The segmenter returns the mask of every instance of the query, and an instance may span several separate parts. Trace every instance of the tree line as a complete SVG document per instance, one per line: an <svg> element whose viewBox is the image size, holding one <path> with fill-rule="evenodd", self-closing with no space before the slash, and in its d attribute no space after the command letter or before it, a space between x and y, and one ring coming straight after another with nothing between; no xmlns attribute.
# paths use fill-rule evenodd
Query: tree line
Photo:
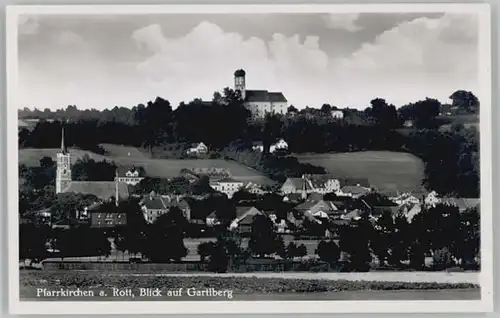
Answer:
<svg viewBox="0 0 500 318"><path fill-rule="evenodd" d="M366 214L359 220L347 225L337 225L338 239L322 239L314 252L322 262L327 263L331 269L343 271L367 271L371 268L392 268L420 270L428 269L439 270L458 266L464 269L478 269L480 262L480 249L479 208L472 208L460 214L457 207L440 204L434 207L427 208L408 221L407 217L401 214L395 215L386 212L376 219L372 219ZM80 227L62 230L25 224L20 225L19 259L41 260L47 257L67 257L98 256L109 257L111 250L109 237L113 237L117 250L155 263L178 262L189 253L184 243L188 223L181 211L173 207L170 212L161 216L152 224L146 224L136 202L130 201L119 208L126 213L129 221L125 227L114 229L106 233L101 229ZM229 231L227 226L231 219L224 220L217 231L216 241L202 243L196 248L202 262L207 262L209 271L224 272L228 270L231 263L245 263L250 258L267 258L277 256L283 259L291 259L300 258L308 254L305 245L292 242L285 244L282 236L278 234L272 221L265 215L255 215L251 224L248 246L242 246L242 237L237 230ZM432 256L432 267L425 263L425 258Z"/></svg>
<svg viewBox="0 0 500 318"><path fill-rule="evenodd" d="M296 116L289 115L296 110L292 105L288 116L267 116L263 121L252 121L248 110L244 107L239 92L227 88L221 93L215 92L212 101L207 102L197 99L173 109L168 101L159 97L145 105L139 105L131 109L119 108L103 111L101 116L96 116L96 110L81 111L72 106L65 111L57 111L51 115L59 120L70 120L65 126L67 131L66 138L67 145L104 153L99 145L103 143L121 144L151 149L161 149L177 144L186 144L203 141L212 150L230 159L239 161L267 174L273 179L281 182L285 177L305 173L322 173L321 168L301 164L294 157L284 158L268 154L269 146L278 138L284 138L289 145L289 151L293 153L313 152L318 153L376 150L408 151L423 159L426 166L423 185L443 195L479 196L478 155L478 132L457 125L446 131L438 130L441 124L439 116L442 106L439 101L429 98L397 108L380 98L372 100L369 107L362 111L347 109L343 119L328 117L329 112L336 107L326 104L319 110L308 108L297 112ZM19 147L58 148L60 141L60 122L40 121L33 130L23 129L19 132ZM458 91L451 94L452 106L472 115L479 111L479 101L471 92ZM253 141L263 141L265 154L252 154ZM404 127L404 123L409 120L413 122L413 128ZM23 110L26 116L30 112ZM360 120L353 121L353 116Z"/></svg>

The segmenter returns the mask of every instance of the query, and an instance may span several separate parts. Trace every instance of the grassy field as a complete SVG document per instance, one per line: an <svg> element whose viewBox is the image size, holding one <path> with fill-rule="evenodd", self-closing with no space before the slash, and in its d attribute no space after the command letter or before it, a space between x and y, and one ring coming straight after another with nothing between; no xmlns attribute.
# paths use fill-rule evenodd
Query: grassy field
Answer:
<svg viewBox="0 0 500 318"><path fill-rule="evenodd" d="M412 282L357 281L340 279L335 280L302 279L267 277L244 277L226 276L222 274L211 276L165 276L149 275L139 276L128 273L107 273L87 271L21 271L20 276L20 298L24 300L106 300L117 300L121 301L140 300L144 301L153 300L167 301L172 300L319 300L333 300L388 299L480 299L480 287L474 284L460 283ZM91 298L59 297L37 297L37 288L43 288L50 290L68 289L73 291L77 288L88 291L93 291L96 296ZM211 297L192 297L187 294L187 288L202 290L212 288L218 291L227 291L225 296ZM159 288L163 295L159 297L140 297L139 288ZM113 294L113 288L130 290L133 296L127 295L121 297ZM183 287L182 294L176 297L167 295L168 291L176 291ZM104 291L105 295L98 296L100 291ZM404 296L399 296L401 291L405 291Z"/></svg>
<svg viewBox="0 0 500 318"><path fill-rule="evenodd" d="M148 176L166 178L178 176L182 168L206 168L215 167L228 169L235 179L246 181L257 182L265 184L272 184L271 180L257 171L236 162L219 159L153 159L148 157L147 153L138 148L115 145L104 144L103 147L107 152L104 156L87 151L76 149L70 149L73 162L87 154L93 159L100 161L103 160L113 161L119 165L135 165L144 167ZM28 148L19 150L19 163L31 166L39 165L39 160L45 156L51 157L55 160L58 149L39 149Z"/></svg>
<svg viewBox="0 0 500 318"><path fill-rule="evenodd" d="M341 177L368 178L372 185L381 191L418 191L422 190L421 181L423 177L424 164L420 159L408 153L384 151L364 151L360 152L328 154L299 154L295 156L302 162L324 167L330 173Z"/></svg>

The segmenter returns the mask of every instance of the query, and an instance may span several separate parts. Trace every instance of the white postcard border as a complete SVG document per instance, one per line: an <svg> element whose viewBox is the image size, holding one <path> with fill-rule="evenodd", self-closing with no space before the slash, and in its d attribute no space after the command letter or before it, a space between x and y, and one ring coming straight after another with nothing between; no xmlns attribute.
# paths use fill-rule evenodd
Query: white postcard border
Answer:
<svg viewBox="0 0 500 318"><path fill-rule="evenodd" d="M160 314L259 313L373 313L377 312L390 313L463 312L489 312L493 310L493 245L492 190L491 81L491 44L490 5L482 3L450 4L366 4L302 5L108 5L50 5L6 6L7 132L8 221L9 271L9 310L13 314ZM421 13L434 12L477 13L479 17L479 77L480 91L478 97L481 102L480 120L481 212L481 256L482 270L480 274L481 300L473 301L299 301L225 301L201 302L197 301L139 302L115 302L19 301L18 232L18 187L17 84L18 80L17 17L22 14L130 14L232 13L330 13L362 12L366 13L417 12Z"/></svg>

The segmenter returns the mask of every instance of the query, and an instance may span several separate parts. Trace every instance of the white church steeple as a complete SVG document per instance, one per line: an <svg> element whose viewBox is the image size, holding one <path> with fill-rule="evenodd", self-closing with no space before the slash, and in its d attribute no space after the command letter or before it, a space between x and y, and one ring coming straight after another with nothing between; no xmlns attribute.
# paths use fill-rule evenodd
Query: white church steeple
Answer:
<svg viewBox="0 0 500 318"><path fill-rule="evenodd" d="M245 100L246 91L245 76L246 74L244 70L243 69L239 69L235 71L234 76L234 87L235 91L240 91L241 95L243 100Z"/></svg>
<svg viewBox="0 0 500 318"><path fill-rule="evenodd" d="M67 150L64 139L64 126L62 127L61 142L61 149L58 151L57 156L56 181L56 193L60 193L64 191L71 181L71 159L70 154Z"/></svg>

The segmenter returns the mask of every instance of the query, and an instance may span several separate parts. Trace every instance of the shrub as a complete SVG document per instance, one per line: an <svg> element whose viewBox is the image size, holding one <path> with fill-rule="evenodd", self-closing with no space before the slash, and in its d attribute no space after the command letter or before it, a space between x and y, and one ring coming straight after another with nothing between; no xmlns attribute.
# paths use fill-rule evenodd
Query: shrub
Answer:
<svg viewBox="0 0 500 318"><path fill-rule="evenodd" d="M455 266L455 262L453 260L452 255L448 248L447 247L443 247L434 251L433 256L433 264L435 269L437 270L441 270Z"/></svg>
<svg viewBox="0 0 500 318"><path fill-rule="evenodd" d="M200 243L197 248L197 253L199 254L200 258L202 261L206 259L205 258L211 255L213 251L214 247L214 242L202 242L204 243Z"/></svg>
<svg viewBox="0 0 500 318"><path fill-rule="evenodd" d="M323 261L330 263L330 264L338 262L338 261L340 257L340 252L341 252L337 244L333 241L321 241L318 245L315 251L315 252L320 258Z"/></svg>
<svg viewBox="0 0 500 318"><path fill-rule="evenodd" d="M227 272L229 263L229 257L226 249L224 245L220 243L216 243L213 247L211 251L210 258L208 266L208 270L214 272L219 273L223 273Z"/></svg>

